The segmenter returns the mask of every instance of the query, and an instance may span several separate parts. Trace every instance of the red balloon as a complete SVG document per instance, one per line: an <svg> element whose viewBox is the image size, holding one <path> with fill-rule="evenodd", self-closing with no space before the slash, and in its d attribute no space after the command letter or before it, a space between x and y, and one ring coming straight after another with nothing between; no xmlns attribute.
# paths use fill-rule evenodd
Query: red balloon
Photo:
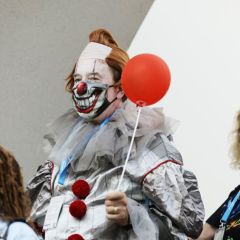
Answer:
<svg viewBox="0 0 240 240"><path fill-rule="evenodd" d="M123 69L121 80L122 87L124 92L129 99L133 102L142 107L153 104L159 101L166 93L169 87L171 78L170 71L167 65L164 60L157 56L153 54L140 54L130 59Z"/></svg>

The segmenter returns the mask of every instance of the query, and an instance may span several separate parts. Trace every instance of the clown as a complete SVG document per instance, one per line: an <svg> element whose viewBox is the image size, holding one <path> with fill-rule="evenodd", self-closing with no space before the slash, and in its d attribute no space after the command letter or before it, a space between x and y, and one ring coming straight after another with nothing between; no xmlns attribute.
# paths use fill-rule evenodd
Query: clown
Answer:
<svg viewBox="0 0 240 240"><path fill-rule="evenodd" d="M106 116L113 112L122 102L123 92L119 88L119 86L115 86L115 83L113 79L113 72L106 62L104 60L110 52L111 48L94 42L88 44L88 45L80 56L75 69L75 73L73 74L74 82L73 89L72 87L74 105L78 113L82 118L95 121L101 121ZM92 58L95 52L102 48L106 51L104 52L100 59L99 55L97 59ZM104 112L108 107L108 109L103 115L100 114ZM93 54L91 50L95 50ZM100 117L97 116L102 115Z"/></svg>
<svg viewBox="0 0 240 240"><path fill-rule="evenodd" d="M120 49L110 33L102 28L90 33L90 41L81 54L72 72L67 79L66 90L71 93L74 108L52 123L49 132L45 137L51 146L51 150L47 161L40 166L36 174L29 184L28 189L33 203L32 218L45 232L45 239L71 240L114 239L152 239L187 239L187 235L196 238L201 231L204 211L195 176L182 168L182 159L180 154L170 141L174 126L173 121L163 115L159 109L143 109L141 118L122 183L120 191L116 191L133 131L133 126L136 116L136 108L128 102L121 88L120 81L122 70L128 59L127 53Z"/></svg>

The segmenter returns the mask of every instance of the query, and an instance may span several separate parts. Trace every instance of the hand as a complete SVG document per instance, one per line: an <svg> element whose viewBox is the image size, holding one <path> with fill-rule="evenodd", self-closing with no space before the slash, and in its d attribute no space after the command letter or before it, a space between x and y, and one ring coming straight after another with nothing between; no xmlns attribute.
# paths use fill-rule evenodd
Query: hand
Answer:
<svg viewBox="0 0 240 240"><path fill-rule="evenodd" d="M108 219L113 221L120 225L124 226L128 225L129 213L128 214L127 203L127 197L125 193L121 192L109 192L106 197L105 202L107 217Z"/></svg>

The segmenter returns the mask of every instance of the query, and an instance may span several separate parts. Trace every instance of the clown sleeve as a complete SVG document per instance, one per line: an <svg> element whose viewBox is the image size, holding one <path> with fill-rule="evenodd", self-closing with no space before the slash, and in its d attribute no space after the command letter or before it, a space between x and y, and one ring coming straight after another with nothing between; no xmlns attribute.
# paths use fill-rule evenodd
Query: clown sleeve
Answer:
<svg viewBox="0 0 240 240"><path fill-rule="evenodd" d="M39 166L35 175L30 181L27 186L27 190L29 195L32 202L32 206L31 219L35 222L42 228L43 224L47 210L51 197L51 178L53 167L53 163L49 161L47 161L40 166Z"/></svg>
<svg viewBox="0 0 240 240"><path fill-rule="evenodd" d="M204 208L201 197L199 192L196 178L192 172L183 169L182 165L176 163L172 161L168 161L156 168L145 176L143 183L143 190L146 195L152 202L156 210L161 215L166 216L171 219L172 225L176 227L180 232L184 232L187 236L196 238L201 233L204 217Z"/></svg>

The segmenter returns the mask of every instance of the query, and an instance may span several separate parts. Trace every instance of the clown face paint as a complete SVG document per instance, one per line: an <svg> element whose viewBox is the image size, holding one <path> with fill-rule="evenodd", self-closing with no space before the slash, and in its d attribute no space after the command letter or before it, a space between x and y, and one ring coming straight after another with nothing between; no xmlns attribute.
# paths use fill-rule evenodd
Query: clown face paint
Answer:
<svg viewBox="0 0 240 240"><path fill-rule="evenodd" d="M116 94L112 85L114 84L112 71L105 61L97 59L82 59L80 58L77 63L74 75L73 98L73 102L77 112L82 117L89 120L93 119L103 112L109 105L113 101L116 99Z"/></svg>

